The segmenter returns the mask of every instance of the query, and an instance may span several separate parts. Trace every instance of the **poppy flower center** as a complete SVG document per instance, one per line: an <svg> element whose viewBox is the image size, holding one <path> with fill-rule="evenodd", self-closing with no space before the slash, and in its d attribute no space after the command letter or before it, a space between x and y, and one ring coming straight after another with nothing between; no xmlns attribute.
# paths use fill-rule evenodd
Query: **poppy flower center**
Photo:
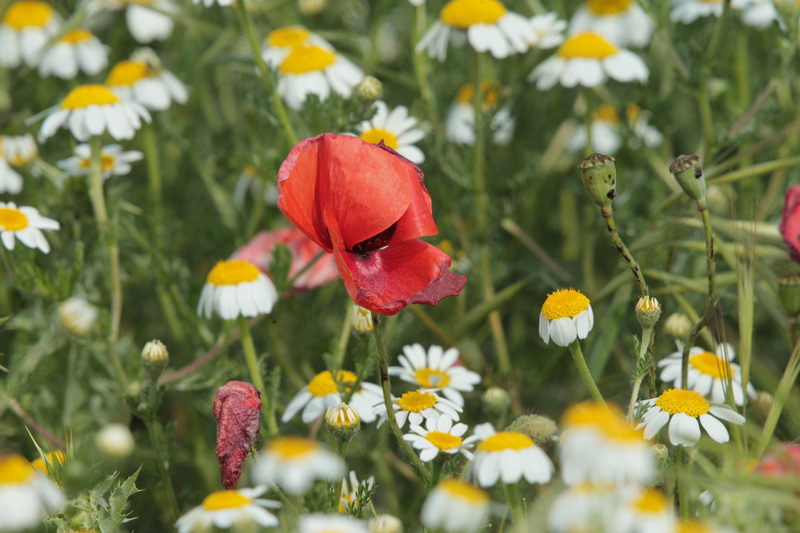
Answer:
<svg viewBox="0 0 800 533"><path fill-rule="evenodd" d="M304 43L310 36L310 32L304 28L296 26L290 26L288 27L280 28L270 33L267 38L267 45L273 47L292 47Z"/></svg>
<svg viewBox="0 0 800 533"><path fill-rule="evenodd" d="M508 431L504 431L493 434L478 445L478 451L491 452L497 452L507 450L521 450L533 447L536 444L526 435L518 432Z"/></svg>
<svg viewBox="0 0 800 533"><path fill-rule="evenodd" d="M592 116L594 120L604 120L615 125L619 123L619 119L617 114L613 107L607 104L603 104L596 109Z"/></svg>
<svg viewBox="0 0 800 533"><path fill-rule="evenodd" d="M373 128L364 132L360 136L360 138L369 143L376 145L383 141L385 145L394 150L397 150L398 146L398 140L396 135L389 131L381 128Z"/></svg>
<svg viewBox="0 0 800 533"><path fill-rule="evenodd" d="M218 491L208 495L202 502L202 507L207 510L212 511L217 510L237 508L245 506L251 503L251 500L237 491Z"/></svg>
<svg viewBox="0 0 800 533"><path fill-rule="evenodd" d="M458 447L463 444L462 438L445 432L433 431L426 434L426 439L436 447L441 450L450 450Z"/></svg>
<svg viewBox="0 0 800 533"><path fill-rule="evenodd" d="M81 29L76 29L70 31L60 39L60 42L70 44L76 44L88 41L92 38L92 34L89 31Z"/></svg>
<svg viewBox="0 0 800 533"><path fill-rule="evenodd" d="M106 84L110 86L129 86L145 78L152 77L154 73L150 66L144 61L125 60L116 64L107 78Z"/></svg>
<svg viewBox="0 0 800 533"><path fill-rule="evenodd" d="M587 5L588 9L595 15L600 16L605 16L614 15L625 12L631 7L633 0L588 0Z"/></svg>
<svg viewBox="0 0 800 533"><path fill-rule="evenodd" d="M31 466L38 470L44 474L48 474L47 465L52 466L56 464L62 465L66 459L64 453L59 450L53 452L47 453L44 458L40 457L31 462Z"/></svg>
<svg viewBox="0 0 800 533"><path fill-rule="evenodd" d="M28 27L45 27L50 20L53 14L53 10L51 6L45 2L37 1L23 1L13 2L2 19L3 23L18 31Z"/></svg>
<svg viewBox="0 0 800 533"><path fill-rule="evenodd" d="M694 391L679 389L671 389L666 391L656 400L655 405L672 415L681 413L696 418L709 412L711 406L706 399L700 394Z"/></svg>
<svg viewBox="0 0 800 533"><path fill-rule="evenodd" d="M583 32L575 35L566 40L561 46L558 51L558 55L565 59L587 58L590 59L603 59L617 53L616 47L610 42L598 34L590 32Z"/></svg>
<svg viewBox="0 0 800 533"><path fill-rule="evenodd" d="M446 387L449 383L450 379L448 374L440 370L432 369L427 367L416 370L414 376L416 380L422 387L429 388L441 388Z"/></svg>
<svg viewBox="0 0 800 533"><path fill-rule="evenodd" d="M82 85L73 89L61 103L61 108L66 109L80 109L85 108L91 105L96 105L100 106L116 104L120 102L119 98L105 86L101 85Z"/></svg>
<svg viewBox="0 0 800 533"><path fill-rule="evenodd" d="M284 59L279 68L282 74L304 74L310 72L314 72L321 71L334 64L336 58L334 53L318 46L302 44L294 47Z"/></svg>
<svg viewBox="0 0 800 533"><path fill-rule="evenodd" d="M717 379L731 375L731 367L727 362L713 353L709 352L703 352L690 356L690 362L691 366L700 372L711 376Z"/></svg>
<svg viewBox="0 0 800 533"><path fill-rule="evenodd" d="M115 156L101 153L101 171L105 172L113 170L115 164L116 158ZM91 158L83 158L79 164L80 169L89 169L91 162Z"/></svg>
<svg viewBox="0 0 800 533"><path fill-rule="evenodd" d="M260 276L260 271L252 263L242 260L231 260L227 261L221 261L216 264L207 277L207 282L216 286L233 285L255 281Z"/></svg>
<svg viewBox="0 0 800 533"><path fill-rule="evenodd" d="M5 207L0 207L0 227L5 231L18 231L27 228L29 223L26 215L17 209Z"/></svg>
<svg viewBox="0 0 800 533"><path fill-rule="evenodd" d="M371 252L379 249L387 245L396 230L397 223L394 224L380 233L372 237L353 246L352 252L366 256Z"/></svg>
<svg viewBox="0 0 800 533"><path fill-rule="evenodd" d="M562 289L549 295L542 307L541 312L548 320L553 320L563 318L572 318L587 310L590 304L589 299L584 295L578 291L573 289Z"/></svg>
<svg viewBox="0 0 800 533"><path fill-rule="evenodd" d="M417 413L434 406L437 402L437 398L434 394L418 391L405 392L398 401L398 404L402 410Z"/></svg>
<svg viewBox="0 0 800 533"><path fill-rule="evenodd" d="M665 512L668 508L669 503L665 495L659 491L649 488L644 490L640 497L634 502L634 508L638 511L645 514L657 514Z"/></svg>
<svg viewBox="0 0 800 533"><path fill-rule="evenodd" d="M314 397L322 397L339 392L337 381L345 386L345 390L349 390L357 381L357 377L352 371L340 370L337 374L337 380L334 380L332 373L329 371L324 371L316 375L311 381L308 386L308 390Z"/></svg>
<svg viewBox="0 0 800 533"><path fill-rule="evenodd" d="M314 441L298 437L286 436L288 437L279 437L272 440L267 446L267 451L274 453L282 459L287 459L296 458L307 455L317 450L318 446Z"/></svg>
<svg viewBox="0 0 800 533"><path fill-rule="evenodd" d="M474 504L483 504L488 502L489 498L486 492L466 482L455 479L446 479L437 486L453 496L455 496Z"/></svg>
<svg viewBox="0 0 800 533"><path fill-rule="evenodd" d="M34 470L28 462L22 457L15 454L0 457L0 485L24 483L33 475Z"/></svg>
<svg viewBox="0 0 800 533"><path fill-rule="evenodd" d="M440 19L443 23L456 28L465 29L476 24L494 24L506 14L506 9L503 4L496 0L452 0L440 11Z"/></svg>

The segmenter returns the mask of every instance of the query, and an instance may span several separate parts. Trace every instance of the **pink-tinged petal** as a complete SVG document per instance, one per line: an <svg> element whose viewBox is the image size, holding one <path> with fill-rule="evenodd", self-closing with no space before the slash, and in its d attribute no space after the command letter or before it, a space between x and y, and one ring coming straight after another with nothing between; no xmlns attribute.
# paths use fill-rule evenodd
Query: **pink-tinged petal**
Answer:
<svg viewBox="0 0 800 533"><path fill-rule="evenodd" d="M259 391L251 384L239 381L230 381L218 390L214 400L213 411L217 426L217 440L216 453L219 463L222 485L227 489L234 488L241 474L241 468L257 436L260 426L260 411L262 404Z"/></svg>
<svg viewBox="0 0 800 533"><path fill-rule="evenodd" d="M789 248L791 258L796 262L800 263L800 185L796 185L786 190L785 197L785 203L779 228L786 244Z"/></svg>

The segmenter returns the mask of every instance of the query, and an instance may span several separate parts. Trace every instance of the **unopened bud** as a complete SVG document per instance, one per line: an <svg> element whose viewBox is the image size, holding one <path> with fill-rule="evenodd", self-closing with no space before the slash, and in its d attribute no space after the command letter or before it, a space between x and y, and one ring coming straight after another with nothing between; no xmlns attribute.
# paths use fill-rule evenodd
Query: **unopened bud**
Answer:
<svg viewBox="0 0 800 533"><path fill-rule="evenodd" d="M692 326L690 319L684 313L673 313L666 319L665 328L668 333L674 337L678 338L682 338L686 336L690 333Z"/></svg>
<svg viewBox="0 0 800 533"><path fill-rule="evenodd" d="M168 363L169 359L169 354L167 348L161 341L155 339L146 343L142 351L142 363L153 381L161 374Z"/></svg>
<svg viewBox="0 0 800 533"><path fill-rule="evenodd" d="M772 395L765 391L759 391L757 397L756 404L761 411L765 413L769 411L771 408L774 400Z"/></svg>
<svg viewBox="0 0 800 533"><path fill-rule="evenodd" d="M366 76L357 86L356 91L359 97L368 101L373 101L379 98L383 89L382 83L376 78L372 76Z"/></svg>
<svg viewBox="0 0 800 533"><path fill-rule="evenodd" d="M372 315L370 311L356 304L353 305L351 321L353 330L362 334L368 334L372 332L374 327Z"/></svg>
<svg viewBox="0 0 800 533"><path fill-rule="evenodd" d="M328 408L325 416L326 423L326 427L331 434L340 442L349 442L360 429L360 418L357 412L347 404L343 402L336 406L332 406Z"/></svg>
<svg viewBox="0 0 800 533"><path fill-rule="evenodd" d="M507 412L511 402L510 396L506 390L499 387L493 386L485 391L481 399L484 412L491 417L499 417L504 416Z"/></svg>
<svg viewBox="0 0 800 533"><path fill-rule="evenodd" d="M549 442L558 430L556 423L550 419L541 415L522 415L504 429L507 431L512 431L522 433L531 438L536 444L541 446Z"/></svg>
<svg viewBox="0 0 800 533"><path fill-rule="evenodd" d="M299 11L302 15L309 16L313 16L318 14L325 8L327 4L327 0L297 0L297 6Z"/></svg>
<svg viewBox="0 0 800 533"><path fill-rule="evenodd" d="M116 459L124 458L132 453L134 446L134 439L132 433L126 425L115 423L106 426L99 431L96 436L96 446L103 454Z"/></svg>
<svg viewBox="0 0 800 533"><path fill-rule="evenodd" d="M800 275L796 274L787 274L780 277L778 283L778 292L780 303L788 317L794 317L800 314Z"/></svg>
<svg viewBox="0 0 800 533"><path fill-rule="evenodd" d="M655 444L650 447L650 452L658 465L663 466L666 462L669 456L669 452L667 447L662 444Z"/></svg>
<svg viewBox="0 0 800 533"><path fill-rule="evenodd" d="M370 533L403 533L403 528L402 523L399 518L392 515L383 514L372 518L369 522L369 529Z"/></svg>
<svg viewBox="0 0 800 533"><path fill-rule="evenodd" d="M581 170L581 175L583 183L587 191L594 202L603 209L609 209L615 196L616 174L615 164L614 163L615 159L611 156L598 153L593 153L581 161L578 166Z"/></svg>
<svg viewBox="0 0 800 533"><path fill-rule="evenodd" d="M661 306L657 299L649 296L646 296L639 299L635 309L638 320L643 327L653 327L660 317L662 311Z"/></svg>
<svg viewBox="0 0 800 533"><path fill-rule="evenodd" d="M98 312L96 308L82 297L72 297L58 304L58 318L63 327L75 335L85 335L90 332L98 316Z"/></svg>
<svg viewBox="0 0 800 533"><path fill-rule="evenodd" d="M669 169L685 193L691 198L699 203L705 203L707 190L705 178L699 163L699 157L695 155L681 155L672 162Z"/></svg>

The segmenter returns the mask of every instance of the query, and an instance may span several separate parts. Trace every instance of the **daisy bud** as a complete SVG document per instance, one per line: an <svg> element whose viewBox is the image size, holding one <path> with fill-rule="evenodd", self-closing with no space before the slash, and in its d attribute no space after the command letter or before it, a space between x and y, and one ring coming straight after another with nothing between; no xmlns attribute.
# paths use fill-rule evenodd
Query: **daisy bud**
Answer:
<svg viewBox="0 0 800 533"><path fill-rule="evenodd" d="M373 518L369 522L369 529L370 533L402 533L403 529L402 522L395 516L386 514L382 514Z"/></svg>
<svg viewBox="0 0 800 533"><path fill-rule="evenodd" d="M673 313L666 319L665 327L667 332L674 337L679 338L685 337L691 330L692 324L689 318L684 313Z"/></svg>
<svg viewBox="0 0 800 533"><path fill-rule="evenodd" d="M554 436L558 429L556 423L543 415L525 415L521 416L504 429L506 431L523 433L532 439L538 445L544 445Z"/></svg>
<svg viewBox="0 0 800 533"><path fill-rule="evenodd" d="M637 317L640 323L644 327L653 327L658 320L662 312L660 303L653 297L646 296L639 299L635 308Z"/></svg>
<svg viewBox="0 0 800 533"><path fill-rule="evenodd" d="M788 317L794 317L800 314L800 275L796 274L787 274L780 277L778 283L778 292L780 303Z"/></svg>
<svg viewBox="0 0 800 533"><path fill-rule="evenodd" d="M58 318L63 327L73 334L81 336L88 334L91 330L98 316L98 312L96 308L83 298L79 297L72 297L60 303L58 307Z"/></svg>
<svg viewBox="0 0 800 533"><path fill-rule="evenodd" d="M361 421L357 412L347 404L343 402L336 406L332 406L328 408L325 416L326 427L331 434L340 442L349 442L359 430Z"/></svg>
<svg viewBox="0 0 800 533"><path fill-rule="evenodd" d="M765 391L760 391L757 396L756 403L761 410L765 413L771 409L774 399L772 395Z"/></svg>
<svg viewBox="0 0 800 533"><path fill-rule="evenodd" d="M356 304L353 304L351 323L354 331L361 334L370 334L373 330L373 318L370 311Z"/></svg>
<svg viewBox="0 0 800 533"><path fill-rule="evenodd" d="M161 374L168 363L169 359L169 354L167 348L160 340L155 339L146 343L141 354L143 364L151 378L151 380L155 380Z"/></svg>
<svg viewBox="0 0 800 533"><path fill-rule="evenodd" d="M368 101L373 101L379 98L383 89L382 83L376 78L372 76L367 76L356 86L356 91L359 97Z"/></svg>
<svg viewBox="0 0 800 533"><path fill-rule="evenodd" d="M669 168L670 173L672 173L682 189L688 196L699 203L705 203L707 190L704 176L699 164L699 157L695 155L681 155L673 161Z"/></svg>
<svg viewBox="0 0 800 533"><path fill-rule="evenodd" d="M581 175L584 186L594 202L604 210L611 209L612 200L615 196L616 172L613 156L605 155L598 153L593 153L580 162L578 166L581 170Z"/></svg>
<svg viewBox="0 0 800 533"><path fill-rule="evenodd" d="M511 401L510 397L507 391L502 388L494 386L486 390L482 396L482 403L483 409L487 415L500 417L506 414L510 405Z"/></svg>
<svg viewBox="0 0 800 533"><path fill-rule="evenodd" d="M662 444L656 444L650 447L650 451L656 461L658 465L663 466L666 462L669 456L669 452L667 447Z"/></svg>
<svg viewBox="0 0 800 533"><path fill-rule="evenodd" d="M319 14L325 8L327 4L327 0L297 0L297 7L299 11L302 15L309 16L313 16Z"/></svg>
<svg viewBox="0 0 800 533"><path fill-rule="evenodd" d="M98 449L104 454L112 458L119 459L126 457L133 451L134 445L134 438L129 428L125 425L117 423L113 423L105 426L97 433L95 442Z"/></svg>

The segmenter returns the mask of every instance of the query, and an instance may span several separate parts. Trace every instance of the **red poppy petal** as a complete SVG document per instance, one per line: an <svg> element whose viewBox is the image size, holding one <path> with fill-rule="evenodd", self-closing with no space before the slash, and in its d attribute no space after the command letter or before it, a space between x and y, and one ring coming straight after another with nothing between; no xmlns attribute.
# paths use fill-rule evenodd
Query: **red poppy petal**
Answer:
<svg viewBox="0 0 800 533"><path fill-rule="evenodd" d="M785 203L780 224L780 231L783 236L785 242L789 248L790 254L794 261L800 263L800 185L796 185L786 190L785 195Z"/></svg>

